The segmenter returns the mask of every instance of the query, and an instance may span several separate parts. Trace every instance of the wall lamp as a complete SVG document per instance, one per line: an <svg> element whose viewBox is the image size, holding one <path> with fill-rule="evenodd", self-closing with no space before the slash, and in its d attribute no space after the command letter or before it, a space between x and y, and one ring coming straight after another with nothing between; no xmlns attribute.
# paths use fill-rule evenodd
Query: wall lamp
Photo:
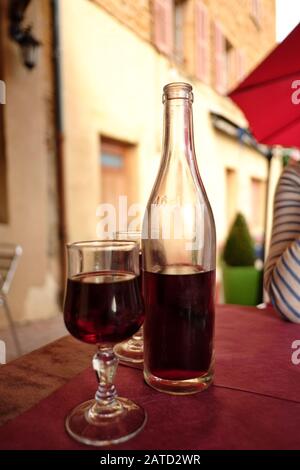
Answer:
<svg viewBox="0 0 300 470"><path fill-rule="evenodd" d="M39 47L41 46L41 42L36 39L32 34L32 26L25 27L22 25L24 18L25 12L31 0L10 0L8 12L9 18L9 35L12 40L19 44L23 63L28 69L33 69L37 64Z"/></svg>

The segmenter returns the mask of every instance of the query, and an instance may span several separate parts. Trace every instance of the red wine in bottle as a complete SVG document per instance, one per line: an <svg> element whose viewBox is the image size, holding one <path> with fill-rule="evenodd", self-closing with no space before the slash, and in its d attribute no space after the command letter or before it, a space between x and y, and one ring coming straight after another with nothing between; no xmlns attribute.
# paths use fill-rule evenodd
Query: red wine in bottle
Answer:
<svg viewBox="0 0 300 470"><path fill-rule="evenodd" d="M145 354L147 366L153 375L170 381L193 379L207 374L211 364L213 352L214 306L215 271L203 272L195 266L171 266L158 273L144 272L144 279L146 296L145 298L147 321L144 328L144 336L146 344Z"/></svg>

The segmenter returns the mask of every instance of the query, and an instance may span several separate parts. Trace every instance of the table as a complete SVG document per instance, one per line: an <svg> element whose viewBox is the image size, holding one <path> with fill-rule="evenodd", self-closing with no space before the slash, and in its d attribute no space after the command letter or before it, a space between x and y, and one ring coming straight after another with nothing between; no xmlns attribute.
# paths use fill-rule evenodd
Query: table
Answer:
<svg viewBox="0 0 300 470"><path fill-rule="evenodd" d="M300 449L300 365L292 364L292 342L300 339L300 325L282 321L271 308L260 310L251 307L231 306L218 306L216 314L216 375L214 385L204 392L196 395L180 397L158 393L143 382L141 371L121 366L117 375L119 394L134 399L144 406L148 413L148 422L143 432L132 440L115 448L122 449L274 449ZM93 395L96 386L93 372L88 368L94 349L68 336L3 366L0 372L0 449L81 449L86 447L72 441L63 429L64 416L75 405Z"/></svg>

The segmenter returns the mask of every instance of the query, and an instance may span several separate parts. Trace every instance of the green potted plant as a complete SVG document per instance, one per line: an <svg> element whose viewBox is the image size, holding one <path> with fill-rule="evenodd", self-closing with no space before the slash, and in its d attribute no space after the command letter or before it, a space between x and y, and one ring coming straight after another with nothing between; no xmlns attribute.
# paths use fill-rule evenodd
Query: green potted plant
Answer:
<svg viewBox="0 0 300 470"><path fill-rule="evenodd" d="M245 305L256 305L261 302L262 292L262 282L263 270L255 268L255 257L254 244L249 231L246 220L242 214L238 213L228 235L223 252L222 266L223 278L224 299L226 303Z"/></svg>

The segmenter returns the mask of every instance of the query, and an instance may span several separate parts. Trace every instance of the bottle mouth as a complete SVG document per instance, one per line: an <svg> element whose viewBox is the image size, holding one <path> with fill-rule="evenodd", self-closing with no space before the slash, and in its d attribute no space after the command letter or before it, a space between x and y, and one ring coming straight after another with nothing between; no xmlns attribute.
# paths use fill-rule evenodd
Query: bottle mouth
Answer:
<svg viewBox="0 0 300 470"><path fill-rule="evenodd" d="M187 99L191 102L193 102L193 96L192 87L190 84L182 82L174 82L168 84L164 86L163 91L163 95L162 99L163 103L167 100L178 99Z"/></svg>

